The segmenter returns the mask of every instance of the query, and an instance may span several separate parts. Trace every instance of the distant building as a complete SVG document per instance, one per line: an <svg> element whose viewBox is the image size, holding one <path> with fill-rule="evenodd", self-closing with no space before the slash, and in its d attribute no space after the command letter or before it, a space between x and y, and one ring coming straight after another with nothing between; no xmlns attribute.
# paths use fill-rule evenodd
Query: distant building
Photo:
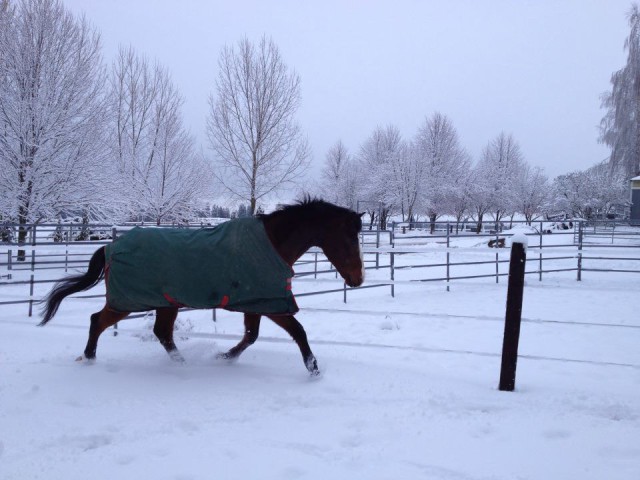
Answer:
<svg viewBox="0 0 640 480"><path fill-rule="evenodd" d="M631 224L636 225L640 225L640 176L636 176L630 180L631 197L630 200L631 202L630 219Z"/></svg>

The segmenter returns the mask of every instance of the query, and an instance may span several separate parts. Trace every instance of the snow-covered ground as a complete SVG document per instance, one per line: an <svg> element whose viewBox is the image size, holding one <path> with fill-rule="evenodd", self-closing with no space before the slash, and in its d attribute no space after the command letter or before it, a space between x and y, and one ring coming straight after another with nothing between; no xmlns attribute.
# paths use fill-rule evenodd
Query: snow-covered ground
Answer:
<svg viewBox="0 0 640 480"><path fill-rule="evenodd" d="M95 365L74 362L85 346L89 314L101 308L101 299L66 299L55 319L44 328L36 328L37 318L27 318L25 305L0 306L0 480L45 479L319 479L550 479L637 480L640 476L640 338L640 274L587 272L578 283L575 272L526 277L516 392L497 391L507 280L481 279L451 282L447 292L444 282L409 284L406 280L426 275L424 270L397 270L396 297L392 298L388 287L350 291L346 305L340 293L298 298L301 311L297 318L303 323L324 375L317 379L309 378L296 345L275 325L263 320L260 339L233 364L214 358L235 344L242 331L241 315L218 311L215 324L210 311L186 311L179 316L177 343L187 361L182 365L173 364L150 332L151 319L121 321L118 337L107 331L101 338ZM342 285L325 279L295 281L294 293ZM389 271L369 271L369 282L388 279ZM474 258L473 245L462 244L459 256Z"/></svg>

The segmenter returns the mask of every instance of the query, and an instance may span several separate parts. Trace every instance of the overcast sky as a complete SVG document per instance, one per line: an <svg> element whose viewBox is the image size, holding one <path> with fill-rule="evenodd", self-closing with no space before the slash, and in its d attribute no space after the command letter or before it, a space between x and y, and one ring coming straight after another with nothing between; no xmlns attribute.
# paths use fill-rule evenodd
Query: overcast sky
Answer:
<svg viewBox="0 0 640 480"><path fill-rule="evenodd" d="M310 139L316 172L330 147L340 138L353 154L378 125L396 124L406 138L412 137L428 115L439 110L452 120L465 147L476 161L487 142L502 131L514 134L530 164L542 166L550 177L588 167L608 157L609 149L597 143L598 125L604 113L600 108L600 94L610 88L610 75L625 64L624 40L628 33L626 14L632 2L625 0L503 0L374 1L324 0L320 1L104 0L63 0L74 13L83 12L102 34L105 58L111 62L119 46L131 44L140 52L166 66L184 97L185 122L206 150L205 119L208 113L207 97L214 90L219 52L225 44L235 44L244 36L257 42L264 33L275 40L287 65L300 75L302 82L302 104L297 118Z"/></svg>

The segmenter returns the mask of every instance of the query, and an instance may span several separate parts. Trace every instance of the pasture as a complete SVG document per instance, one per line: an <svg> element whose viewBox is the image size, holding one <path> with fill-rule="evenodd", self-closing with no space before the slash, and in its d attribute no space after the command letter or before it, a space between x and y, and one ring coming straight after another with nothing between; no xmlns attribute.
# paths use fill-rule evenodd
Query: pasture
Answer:
<svg viewBox="0 0 640 480"><path fill-rule="evenodd" d="M516 392L497 391L506 293L506 279L476 278L451 282L411 282L425 277L425 270L406 268L397 272L394 298L387 287L349 291L346 304L341 293L298 297L299 315L323 375L312 379L301 362L299 350L283 330L263 319L260 339L234 364L215 357L235 344L242 334L242 315L218 310L215 323L210 311L184 311L178 317L176 342L186 360L182 366L172 363L151 332L152 319L140 318L120 322L117 337L110 330L101 337L96 364L75 363L86 342L89 314L102 308L102 298L69 299L63 303L57 317L45 328L36 328L37 317L28 318L25 304L0 306L0 479L150 478L167 479L294 479L352 478L357 479L609 479L632 480L640 476L640 403L640 322L638 312L640 274L587 272L579 283L573 271L526 277ZM343 287L331 273L294 280L294 293ZM398 265L442 261L443 245L426 245L412 255L398 256ZM495 252L465 240L457 256L468 259L493 258ZM389 270L369 270L366 284L389 282ZM20 297L25 285L0 289L0 302ZM624 260L601 260L598 265L622 268ZM476 274L473 266L458 266L458 272ZM36 285L36 297L50 286ZM624 257L639 256L625 249ZM608 257L621 253L598 251ZM101 285L90 294L104 293Z"/></svg>

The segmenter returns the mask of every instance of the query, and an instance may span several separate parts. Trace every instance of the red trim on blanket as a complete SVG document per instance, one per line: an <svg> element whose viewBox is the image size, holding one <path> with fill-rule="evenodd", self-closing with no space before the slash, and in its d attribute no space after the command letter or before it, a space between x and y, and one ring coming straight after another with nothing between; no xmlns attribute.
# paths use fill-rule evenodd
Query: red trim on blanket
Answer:
<svg viewBox="0 0 640 480"><path fill-rule="evenodd" d="M163 296L172 306L180 308L187 306L178 302L167 293L163 293Z"/></svg>
<svg viewBox="0 0 640 480"><path fill-rule="evenodd" d="M228 304L230 299L228 295L224 295L222 299L220 304L219 304L218 308L224 308Z"/></svg>

